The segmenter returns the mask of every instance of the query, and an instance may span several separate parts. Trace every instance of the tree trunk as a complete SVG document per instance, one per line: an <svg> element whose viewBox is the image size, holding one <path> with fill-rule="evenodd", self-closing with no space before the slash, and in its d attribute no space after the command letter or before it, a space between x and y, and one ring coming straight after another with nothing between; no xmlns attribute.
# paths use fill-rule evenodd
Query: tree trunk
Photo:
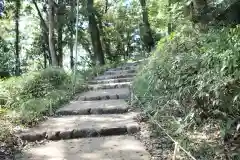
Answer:
<svg viewBox="0 0 240 160"><path fill-rule="evenodd" d="M44 55L44 68L47 68L47 54L45 50Z"/></svg>
<svg viewBox="0 0 240 160"><path fill-rule="evenodd" d="M127 46L126 55L129 59L130 57L130 53L132 52L131 49L131 37L129 32L127 32Z"/></svg>
<svg viewBox="0 0 240 160"><path fill-rule="evenodd" d="M154 46L154 42L152 34L150 25L148 17L148 12L146 4L146 0L140 0L140 2L142 9L142 16L143 20L144 30L143 40L145 45L149 52L150 52L152 47Z"/></svg>
<svg viewBox="0 0 240 160"><path fill-rule="evenodd" d="M63 48L62 37L63 31L62 26L59 26L58 31L58 53L57 58L58 62L58 66L63 67Z"/></svg>
<svg viewBox="0 0 240 160"><path fill-rule="evenodd" d="M58 64L57 65L57 60L55 50L53 39L54 35L54 10L53 11L54 4L53 0L48 0L48 4L49 6L48 10L49 24L49 46L51 57L52 64L51 65L56 67Z"/></svg>
<svg viewBox="0 0 240 160"><path fill-rule="evenodd" d="M38 15L40 19L44 29L45 29L46 33L48 31L48 27L44 19L38 6L35 0L33 0L33 3L37 11Z"/></svg>
<svg viewBox="0 0 240 160"><path fill-rule="evenodd" d="M49 63L50 64L51 64L50 51L49 45L48 32L49 31L48 26L45 20L44 19L42 14L37 4L36 0L33 0L33 3L37 11L38 15L40 19L40 23L42 30L42 35L43 39L42 43L44 51L44 61L46 57L46 60L48 59ZM47 61L46 61L46 65L47 65ZM44 11L46 11L45 9ZM45 65L45 62L44 63Z"/></svg>
<svg viewBox="0 0 240 160"><path fill-rule="evenodd" d="M168 0L168 10L169 14L168 27L168 33L169 35L172 31L172 19L171 6L172 2L171 1L173 0Z"/></svg>
<svg viewBox="0 0 240 160"><path fill-rule="evenodd" d="M97 59L97 63L100 65L104 65L105 63L104 56L100 39L100 35L99 30L97 26L97 23L95 17L93 4L93 0L88 0L87 9L88 13L89 25L89 30L91 37L92 44L93 46L93 50L95 55Z"/></svg>
<svg viewBox="0 0 240 160"><path fill-rule="evenodd" d="M104 42L106 55L111 56L112 55L111 52L110 40L108 38L104 38Z"/></svg>
<svg viewBox="0 0 240 160"><path fill-rule="evenodd" d="M16 36L15 39L16 37L15 42L15 75L18 76L20 75L20 61L19 52L20 54L19 43L20 40L19 35L19 17L21 4L20 0L16 0L15 3L16 7L15 18L15 32Z"/></svg>
<svg viewBox="0 0 240 160"><path fill-rule="evenodd" d="M124 41L124 33L122 32L121 31L120 36L121 40L119 44L120 46L119 51L120 49L120 55L124 57L125 55L125 48L123 47L125 47L123 42L121 41Z"/></svg>
<svg viewBox="0 0 240 160"><path fill-rule="evenodd" d="M48 39L48 35L43 29L42 31L42 44L44 52L44 56L46 57L46 61L47 59L50 65L51 63L51 56L49 46Z"/></svg>
<svg viewBox="0 0 240 160"><path fill-rule="evenodd" d="M49 53L49 49L47 41L48 42L47 34L43 26L43 24L41 20L40 24L42 32L41 35L41 42L43 55L44 63L44 68L47 68L47 62L49 55L48 55Z"/></svg>
<svg viewBox="0 0 240 160"><path fill-rule="evenodd" d="M70 66L73 71L74 68L74 62L73 51L73 47L74 47L73 43L69 45L70 51Z"/></svg>
<svg viewBox="0 0 240 160"><path fill-rule="evenodd" d="M70 51L70 66L73 71L74 68L74 59L73 55L74 39L74 26L75 22L74 21L75 17L74 14L75 0L71 0L70 3L71 7L70 14L70 25L69 23L70 37L69 45Z"/></svg>
<svg viewBox="0 0 240 160"><path fill-rule="evenodd" d="M97 14L98 21L99 27L100 36L102 37L102 42L104 50L106 54L106 55L110 57L111 56L111 52L110 41L107 39L105 33L104 35L104 30L102 20L102 18L100 14Z"/></svg>
<svg viewBox="0 0 240 160"><path fill-rule="evenodd" d="M65 19L64 17L66 9L66 7L63 3L63 1L59 0L61 1L58 1L57 15L57 29L58 39L57 43L58 47L58 55L57 53L58 66L63 67L63 28L65 23Z"/></svg>

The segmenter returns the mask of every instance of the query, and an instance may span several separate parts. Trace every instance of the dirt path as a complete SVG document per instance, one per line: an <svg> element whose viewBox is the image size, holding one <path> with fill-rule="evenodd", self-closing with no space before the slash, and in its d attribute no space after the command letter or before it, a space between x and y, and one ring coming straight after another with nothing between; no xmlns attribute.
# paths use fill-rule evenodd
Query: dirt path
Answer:
<svg viewBox="0 0 240 160"><path fill-rule="evenodd" d="M129 107L125 100L129 98L129 91L128 86L131 85L131 81L136 72L136 63L129 63L124 66L109 70L89 83L89 87L90 91L80 94L77 99L66 106L58 110L55 117L52 117L37 126L37 127L26 130L19 135L22 140L31 141L35 141L48 140L43 144L36 145L26 149L20 154L16 155L16 160L149 160L150 156L140 141L136 140L132 134L139 132L140 127L135 119L138 113L129 111Z"/></svg>

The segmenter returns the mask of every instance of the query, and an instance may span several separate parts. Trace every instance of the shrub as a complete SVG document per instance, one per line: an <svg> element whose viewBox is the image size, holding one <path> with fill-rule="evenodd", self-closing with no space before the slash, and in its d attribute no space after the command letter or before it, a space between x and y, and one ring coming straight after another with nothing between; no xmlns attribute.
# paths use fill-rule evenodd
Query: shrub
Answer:
<svg viewBox="0 0 240 160"><path fill-rule="evenodd" d="M233 136L233 131L240 114L240 101L239 97L240 85L240 45L239 41L240 35L240 27L233 28L211 29L205 33L201 33L195 30L190 30L188 27L184 26L169 36L163 39L159 42L157 51L151 56L149 62L140 71L134 82L134 92L142 104L145 111L150 114L155 116L156 120L160 120L162 116L172 116L177 119L175 122L171 119L171 126L169 130L176 135L185 131L192 123L204 125L204 120L209 119L220 121L223 127L221 130L224 140L230 132ZM229 129L224 129L227 125Z"/></svg>
<svg viewBox="0 0 240 160"><path fill-rule="evenodd" d="M72 80L71 75L67 74L64 70L56 68L48 68L39 72L31 72L20 77L13 77L5 81L2 81L0 84L1 89L0 94L5 103L4 107L10 109L7 116L12 122L17 123L30 125L34 124L44 116L49 114L49 109L51 105L53 111L60 107L64 103L68 102L72 96ZM83 77L77 76L77 80L76 87L79 91L84 89Z"/></svg>
<svg viewBox="0 0 240 160"><path fill-rule="evenodd" d="M94 67L84 71L76 71L76 81L73 82L73 75L66 73L63 69L57 68L48 68L41 71L35 72L30 72L19 77L12 77L4 81L0 81L0 103L6 110L2 110L9 120L14 123L28 125L33 125L43 118L43 116L48 115L53 111L53 112L71 99L73 95L73 87L75 87L75 92L78 93L83 91L87 88L85 82L86 80L95 76L102 73L109 68L117 65L115 64L109 64L99 67ZM75 83L75 85L72 84Z"/></svg>

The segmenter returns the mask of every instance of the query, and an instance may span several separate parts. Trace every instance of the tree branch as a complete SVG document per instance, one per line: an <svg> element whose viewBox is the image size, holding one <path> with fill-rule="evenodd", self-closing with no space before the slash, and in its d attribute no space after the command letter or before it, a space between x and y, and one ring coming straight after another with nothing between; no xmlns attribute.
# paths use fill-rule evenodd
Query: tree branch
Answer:
<svg viewBox="0 0 240 160"><path fill-rule="evenodd" d="M36 9L41 20L43 25L46 32L48 31L48 28L46 23L42 15L36 2L36 0L33 0L33 3Z"/></svg>

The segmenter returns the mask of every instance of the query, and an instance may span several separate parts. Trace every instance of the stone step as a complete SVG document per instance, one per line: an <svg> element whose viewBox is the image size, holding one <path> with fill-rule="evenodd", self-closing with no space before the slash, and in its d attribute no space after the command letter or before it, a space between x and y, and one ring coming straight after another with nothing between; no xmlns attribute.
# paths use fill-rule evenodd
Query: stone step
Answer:
<svg viewBox="0 0 240 160"><path fill-rule="evenodd" d="M104 89L100 90L88 91L79 95L77 99L80 100L87 101L96 100L100 100L117 99L128 99L130 92L129 93L129 88L117 88L115 89Z"/></svg>
<svg viewBox="0 0 240 160"><path fill-rule="evenodd" d="M136 70L134 69L130 69L128 70L109 70L104 72L104 75L122 75L130 73L136 73Z"/></svg>
<svg viewBox="0 0 240 160"><path fill-rule="evenodd" d="M127 136L125 135L123 136L98 137L93 138L73 139L69 140L51 141L46 143L42 145L38 144L24 150L19 154L15 155L15 159L20 160L151 160L150 155L145 149L144 145L142 144L132 136Z"/></svg>
<svg viewBox="0 0 240 160"><path fill-rule="evenodd" d="M109 89L122 88L126 88L130 86L131 84L131 82L122 82L118 83L115 83L101 84L88 85L88 89L91 90L107 89Z"/></svg>
<svg viewBox="0 0 240 160"><path fill-rule="evenodd" d="M138 113L134 112L123 114L116 114L94 115L76 115L72 116L52 117L33 128L26 129L17 135L23 140L30 141L39 141L44 139L51 140L69 139L80 138L92 137L105 136L115 135L132 134L138 132L140 128L138 124L134 119L137 117Z"/></svg>
<svg viewBox="0 0 240 160"><path fill-rule="evenodd" d="M69 104L64 107L57 110L56 114L59 115L79 115L98 114L120 114L125 113L127 112L129 108L127 103L123 100L119 99L120 100L111 100L93 101L73 101Z"/></svg>
<svg viewBox="0 0 240 160"><path fill-rule="evenodd" d="M95 77L94 80L104 80L111 79L126 78L132 78L137 74L133 73L128 73L126 74L112 75L103 75Z"/></svg>
<svg viewBox="0 0 240 160"><path fill-rule="evenodd" d="M113 79L99 80L89 81L88 84L103 84L116 83L125 82L129 82L133 81L133 78L120 78L118 79Z"/></svg>

